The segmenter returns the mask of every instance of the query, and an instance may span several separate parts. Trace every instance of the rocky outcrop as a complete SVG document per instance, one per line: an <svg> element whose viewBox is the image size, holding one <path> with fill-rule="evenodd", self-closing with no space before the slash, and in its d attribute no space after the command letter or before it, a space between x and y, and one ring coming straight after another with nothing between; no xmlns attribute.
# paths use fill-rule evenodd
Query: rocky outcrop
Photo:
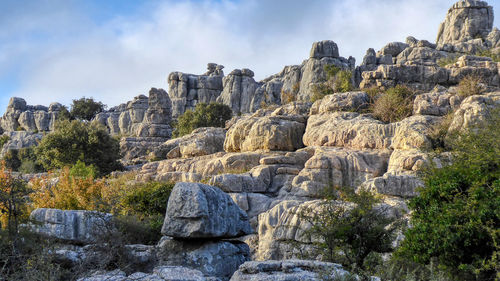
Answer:
<svg viewBox="0 0 500 281"><path fill-rule="evenodd" d="M254 73L248 69L243 69L241 70L237 69L232 71L229 75L223 78L223 90L220 96L217 98L217 102L228 105L232 110L234 114L248 113L252 112L251 109L259 108L261 104L253 104L258 101L262 101L262 98L255 98L256 90L260 85L253 79Z"/></svg>
<svg viewBox="0 0 500 281"><path fill-rule="evenodd" d="M482 95L477 95L466 98L455 112L449 128L449 132L459 131L479 126L485 122L489 118L491 113L499 114L500 102L500 92L495 92Z"/></svg>
<svg viewBox="0 0 500 281"><path fill-rule="evenodd" d="M48 108L44 106L38 105L34 106L28 105L24 99L16 97L10 98L10 100L5 113L0 120L0 126L4 132L20 131L27 131L32 133L37 132L46 132L54 129L54 125L58 115L62 107L62 105L58 103L52 103Z"/></svg>
<svg viewBox="0 0 500 281"><path fill-rule="evenodd" d="M113 225L111 221L113 215L92 211L85 211L81 210L75 211L65 211L57 209L52 209L40 208L35 210L31 213L30 218L33 222L30 226L33 231L39 234L52 238L54 238L74 243L87 244L92 243L97 241L101 235L107 233L113 229Z"/></svg>
<svg viewBox="0 0 500 281"><path fill-rule="evenodd" d="M11 132L6 132L2 135L8 137L8 139L1 149L0 157L4 157L6 153L10 150L16 150L29 147L36 146L42 138L44 134L38 133L32 133L25 131L9 131Z"/></svg>
<svg viewBox="0 0 500 281"><path fill-rule="evenodd" d="M311 281L332 280L337 280L350 274L343 269L341 265L331 263L306 260L284 260L282 261L269 261L261 262L253 261L242 264L239 269L230 280L233 281L278 281L282 280L293 281L300 281L307 280ZM371 279L374 281L377 279Z"/></svg>
<svg viewBox="0 0 500 281"><path fill-rule="evenodd" d="M191 239L202 238L228 238L242 236L253 232L248 221L248 216L234 202L231 197L216 187L197 183L177 183L174 187L170 195L165 218L162 230L162 234L177 238Z"/></svg>
<svg viewBox="0 0 500 281"><path fill-rule="evenodd" d="M370 99L368 95L364 92L346 92L344 93L337 93L326 96L320 100L316 101L312 106L310 110L310 115L320 114L324 113L340 111L357 111L365 109L368 107Z"/></svg>
<svg viewBox="0 0 500 281"><path fill-rule="evenodd" d="M445 115L459 107L462 100L462 98L454 93L449 91L443 87L437 87L431 92L417 95L414 100L413 105L413 114L424 115L442 116Z"/></svg>
<svg viewBox="0 0 500 281"><path fill-rule="evenodd" d="M228 280L238 268L240 265L249 260L249 249L247 245L241 242L219 241L185 241L177 240L167 237L163 237L157 246L158 264L164 266L182 266L198 270L211 280Z"/></svg>
<svg viewBox="0 0 500 281"><path fill-rule="evenodd" d="M169 90L168 90L172 104L172 116L176 118L189 109L194 109L197 103L207 103L216 102L223 89L223 79L224 75L223 70L224 66L213 63L209 63L207 67L207 73L200 75L196 75L179 72L171 72L168 77Z"/></svg>
<svg viewBox="0 0 500 281"><path fill-rule="evenodd" d="M453 5L448 11L445 21L440 25L437 37L436 44L451 44L459 42L463 42L478 38L486 38L492 29L494 17L493 12L493 8L483 1L469 0L461 0Z"/></svg>
<svg viewBox="0 0 500 281"><path fill-rule="evenodd" d="M184 158L188 158L213 154L215 153L224 151L223 147L226 136L226 130L223 128L208 127L206 128L199 128L194 130L191 134L170 140L153 149L150 155L150 159L163 159Z"/></svg>
<svg viewBox="0 0 500 281"><path fill-rule="evenodd" d="M77 281L147 281L173 281L171 280L180 281L207 281L202 272L198 270L188 268L180 266L161 266L154 268L153 272L148 274L140 272L134 273L128 276L126 273L120 270L116 270L109 272L103 272L99 271L92 274L90 276L78 279Z"/></svg>

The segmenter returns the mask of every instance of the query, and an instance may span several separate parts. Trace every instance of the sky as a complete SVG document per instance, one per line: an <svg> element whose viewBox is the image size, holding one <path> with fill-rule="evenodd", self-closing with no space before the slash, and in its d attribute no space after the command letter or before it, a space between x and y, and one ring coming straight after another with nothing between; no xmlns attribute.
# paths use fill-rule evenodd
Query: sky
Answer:
<svg viewBox="0 0 500 281"><path fill-rule="evenodd" d="M455 0L223 0L0 0L0 107L0 115L4 112L11 96L23 97L31 105L49 105L52 101L70 105L73 99L91 97L111 107L127 101L140 94L147 94L151 87L168 89L167 76L172 70L200 74L205 73L207 63L214 62L225 66L225 74L235 69L248 68L254 71L256 81L281 71L285 65L299 64L308 57L312 42L331 39L338 44L341 57L354 56L359 65L368 47L378 50L389 42L402 41L409 35L435 42L439 25ZM500 11L500 0L489 0L495 11ZM495 19L494 26L500 27L500 16Z"/></svg>

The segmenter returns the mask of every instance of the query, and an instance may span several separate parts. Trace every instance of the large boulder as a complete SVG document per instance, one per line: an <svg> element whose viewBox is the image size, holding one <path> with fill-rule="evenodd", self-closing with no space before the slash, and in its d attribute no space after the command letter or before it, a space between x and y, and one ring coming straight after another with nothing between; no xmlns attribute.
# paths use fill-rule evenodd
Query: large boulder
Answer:
<svg viewBox="0 0 500 281"><path fill-rule="evenodd" d="M39 133L32 133L25 131L10 131L4 133L3 136L7 136L8 140L3 146L0 153L0 157L3 157L9 150L16 149L26 148L36 146L43 137L43 134Z"/></svg>
<svg viewBox="0 0 500 281"><path fill-rule="evenodd" d="M493 9L486 1L466 0L461 0L456 3L449 9L444 22L440 25L437 37L436 44L450 44L467 41L472 39L481 38L486 38L491 31L493 26L493 22L494 18Z"/></svg>
<svg viewBox="0 0 500 281"><path fill-rule="evenodd" d="M265 116L263 117L253 117L243 118L238 121L228 130L225 141L224 146L225 151L229 152L265 150L270 151L294 151L304 146L301 139L305 129L304 120L293 118L287 118L287 116Z"/></svg>
<svg viewBox="0 0 500 281"><path fill-rule="evenodd" d="M339 280L345 276L349 276L349 272L343 270L341 265L331 263L307 260L285 260L281 261L254 261L246 262L240 266L239 270L232 276L231 281L280 281L284 280L289 281L301 281L306 280L310 281L333 280Z"/></svg>
<svg viewBox="0 0 500 281"><path fill-rule="evenodd" d="M74 210L62 210L56 209L38 208L31 212L30 219L34 222L30 226L33 231L37 233L48 237L81 244L89 244L98 241L100 236L107 233L113 229L112 216L111 214L102 213L94 211Z"/></svg>
<svg viewBox="0 0 500 281"><path fill-rule="evenodd" d="M310 58L321 59L325 57L339 58L339 52L338 47L336 43L330 40L326 40L324 41L314 42L310 52Z"/></svg>
<svg viewBox="0 0 500 281"><path fill-rule="evenodd" d="M472 128L476 126L480 125L488 119L490 114L493 113L498 114L500 106L500 92L494 92L483 95L476 95L468 97L462 102L459 108L455 111L452 122L449 128L449 132L464 130Z"/></svg>
<svg viewBox="0 0 500 281"><path fill-rule="evenodd" d="M163 237L157 246L158 265L179 266L193 268L202 272L205 276L210 277L221 278L218 280L228 280L238 268L240 265L249 260L249 247L245 244L240 242L218 241L214 242L210 241L198 241L200 240L190 241L176 240L169 237Z"/></svg>
<svg viewBox="0 0 500 281"><path fill-rule="evenodd" d="M178 238L190 239L209 238L227 238L236 237L252 233L253 231L249 223L247 214L236 205L231 197L216 187L198 183L181 183L175 185L169 198L166 214L162 230L162 234Z"/></svg>
<svg viewBox="0 0 500 281"><path fill-rule="evenodd" d="M316 101L312 106L310 112L311 115L339 111L356 111L364 109L368 107L370 99L368 95L364 92L348 92L344 93L337 93L330 95L326 96L320 100Z"/></svg>

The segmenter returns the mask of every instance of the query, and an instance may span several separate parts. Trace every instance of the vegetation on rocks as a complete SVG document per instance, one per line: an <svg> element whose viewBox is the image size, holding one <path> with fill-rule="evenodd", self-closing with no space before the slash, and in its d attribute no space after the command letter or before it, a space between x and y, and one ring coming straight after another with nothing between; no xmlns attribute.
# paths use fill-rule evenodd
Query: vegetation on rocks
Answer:
<svg viewBox="0 0 500 281"><path fill-rule="evenodd" d="M463 98L474 95L478 95L482 94L486 90L484 85L482 83L482 78L479 76L470 74L461 79L458 85L457 90L458 95L462 97Z"/></svg>
<svg viewBox="0 0 500 281"><path fill-rule="evenodd" d="M73 165L80 161L88 165L94 165L97 169L99 174L106 174L121 168L119 161L120 155L119 144L117 140L111 137L107 131L107 129L96 123L87 124L76 120L71 121L66 120L57 123L55 131L44 137L35 151L38 160L46 170L58 169Z"/></svg>
<svg viewBox="0 0 500 281"><path fill-rule="evenodd" d="M500 235L500 159L500 146L498 140L500 136L500 131L497 125L500 120L498 114L493 114L488 126L478 128L462 134L450 141L453 155L453 163L440 169L432 168L424 175L425 187L420 190L420 195L410 201L410 207L412 211L411 223L412 227L406 233L406 238L403 243L399 253L417 263L427 265L434 261L454 280L493 280L500 277L499 259L500 255L499 239Z"/></svg>
<svg viewBox="0 0 500 281"><path fill-rule="evenodd" d="M399 121L411 115L413 108L413 100L415 95L414 91L407 87L402 85L397 85L396 87L390 88L383 93L378 96L374 102L371 109L374 117L384 122L390 123Z"/></svg>
<svg viewBox="0 0 500 281"><path fill-rule="evenodd" d="M334 65L325 65L324 69L327 75L327 81L314 87L312 96L311 97L311 103L321 99L325 96L335 93L339 93L351 91L355 88L352 83L352 75L351 71L347 70L343 70L338 67Z"/></svg>
<svg viewBox="0 0 500 281"><path fill-rule="evenodd" d="M175 129L173 133L174 137L180 137L191 133L194 129L202 127L224 127L227 120L231 119L232 115L232 109L226 105L218 103L200 103L196 105L195 110L188 110L181 115L178 119L174 127Z"/></svg>
<svg viewBox="0 0 500 281"><path fill-rule="evenodd" d="M96 115L101 112L105 109L105 105L103 103L95 101L93 98L87 98L83 97L77 100L73 100L70 113L72 118L76 118L77 119L90 121Z"/></svg>

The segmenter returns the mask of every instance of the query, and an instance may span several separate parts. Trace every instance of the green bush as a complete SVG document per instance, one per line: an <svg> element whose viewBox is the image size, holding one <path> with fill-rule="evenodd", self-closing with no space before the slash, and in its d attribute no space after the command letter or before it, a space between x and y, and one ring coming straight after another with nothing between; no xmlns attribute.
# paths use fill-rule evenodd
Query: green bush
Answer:
<svg viewBox="0 0 500 281"><path fill-rule="evenodd" d="M134 185L126 195L123 201L124 206L128 213L136 214L140 214L144 216L161 215L162 217L165 213L169 196L175 184L173 183L152 182L143 183Z"/></svg>
<svg viewBox="0 0 500 281"><path fill-rule="evenodd" d="M32 147L27 147L29 148L13 149L9 150L4 156L3 159L7 168L26 174L31 173L37 173L45 171L43 167L37 160L36 156L35 151Z"/></svg>
<svg viewBox="0 0 500 281"><path fill-rule="evenodd" d="M313 226L305 233L311 237L320 237L319 242L315 242L317 250L315 256L320 255L324 260L343 264L349 270L366 277L375 271L375 267L380 261L379 253L392 251L391 244L395 236L395 219L387 217L386 209L375 206L381 201L369 191L363 190L357 193L348 189L338 189L339 195L327 200L319 209L307 209L298 215L310 222Z"/></svg>
<svg viewBox="0 0 500 281"><path fill-rule="evenodd" d="M410 201L409 207L412 211L411 223L412 227L405 233L406 237L399 252L406 258L427 266L433 260L455 280L493 280L500 277L500 268L498 262L500 258L499 244L500 234L500 156L500 130L498 126L500 116L497 110L491 117L487 125L459 135L450 141L453 157L452 164L439 169L431 168L425 174L424 178L425 187L419 190L420 195Z"/></svg>
<svg viewBox="0 0 500 281"><path fill-rule="evenodd" d="M232 111L230 107L226 105L218 103L212 103L208 104L204 103L200 103L196 105L195 110L188 110L185 112L178 118L173 135L176 137L180 137L184 135L190 134L194 129L202 127L224 127L227 120L231 119L232 115Z"/></svg>
<svg viewBox="0 0 500 281"><path fill-rule="evenodd" d="M478 56L488 57L492 58L494 62L500 62L500 53L499 51L495 52L491 49L487 49L487 50L480 51L475 54Z"/></svg>
<svg viewBox="0 0 500 281"><path fill-rule="evenodd" d="M343 70L338 67L334 65L325 65L324 68L327 77L327 81L323 83L315 85L313 88L313 92L311 98L311 103L321 99L325 96L335 93L341 93L351 91L355 88L352 83L352 72L348 70Z"/></svg>
<svg viewBox="0 0 500 281"><path fill-rule="evenodd" d="M120 157L119 143L109 135L107 129L95 123L88 124L75 120L72 121L66 120L57 123L54 131L43 138L35 151L38 160L46 170L57 169L73 165L80 161L88 165L94 165L100 174L106 174L121 168L121 164L117 161Z"/></svg>
<svg viewBox="0 0 500 281"><path fill-rule="evenodd" d="M7 135L2 135L0 138L0 151L6 143L10 140L10 137Z"/></svg>
<svg viewBox="0 0 500 281"><path fill-rule="evenodd" d="M401 85L397 85L396 87L390 88L386 91L377 98L371 108L374 117L384 122L390 123L399 121L407 117L411 116L413 108L413 100L415 95L413 91L409 88Z"/></svg>
<svg viewBox="0 0 500 281"><path fill-rule="evenodd" d="M71 112L70 112L72 117L77 119L90 121L96 115L101 112L105 109L105 105L103 103L94 101L93 98L87 98L83 97L83 98L77 100L73 100L71 108Z"/></svg>

